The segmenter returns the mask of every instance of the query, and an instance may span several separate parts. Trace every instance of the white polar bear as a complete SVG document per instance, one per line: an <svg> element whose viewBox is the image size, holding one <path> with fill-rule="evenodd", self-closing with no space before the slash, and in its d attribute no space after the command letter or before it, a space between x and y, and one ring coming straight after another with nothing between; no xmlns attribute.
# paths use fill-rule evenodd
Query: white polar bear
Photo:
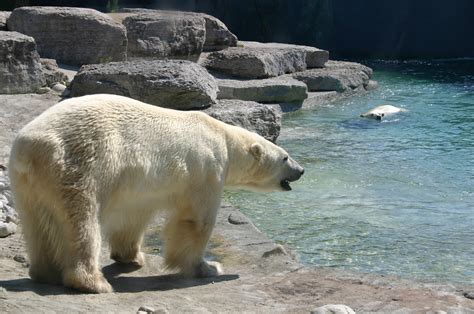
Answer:
<svg viewBox="0 0 474 314"><path fill-rule="evenodd" d="M219 263L206 262L202 257L214 225L224 186L248 188L254 190L291 190L289 183L300 178L304 171L284 150L260 136L238 127L228 125L199 112L183 112L152 106L126 97L111 95L91 95L65 100L50 108L22 129L13 143L9 165L12 190L23 227L30 263L30 277L40 282L59 283L86 292L111 292L112 288L101 273L98 260L101 242L101 228L108 240L112 258L121 263L133 262L143 266L144 260L140 248L145 230L157 209L166 209L170 214L162 235L165 242L164 256L167 267L180 270L186 276L214 276L222 273Z"/></svg>
<svg viewBox="0 0 474 314"><path fill-rule="evenodd" d="M360 115L360 117L368 118L371 119L382 120L382 118L398 113L407 111L406 109L400 108L390 105L382 105L372 109L365 113Z"/></svg>

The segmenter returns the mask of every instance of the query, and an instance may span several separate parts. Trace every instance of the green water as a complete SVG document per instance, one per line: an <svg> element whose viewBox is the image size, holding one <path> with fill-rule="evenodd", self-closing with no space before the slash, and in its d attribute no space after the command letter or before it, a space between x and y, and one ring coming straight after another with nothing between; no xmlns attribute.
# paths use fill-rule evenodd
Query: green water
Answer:
<svg viewBox="0 0 474 314"><path fill-rule="evenodd" d="M286 116L278 143L306 168L302 180L293 184L293 191L261 194L246 192L228 192L226 199L243 210L264 233L294 249L304 263L320 266L344 268L357 271L399 275L403 277L442 282L474 283L474 61L470 60L428 62L374 62L367 64L374 69L379 88L369 94L306 111L295 112ZM380 104L390 104L408 109L408 112L381 122L359 119L359 114Z"/></svg>

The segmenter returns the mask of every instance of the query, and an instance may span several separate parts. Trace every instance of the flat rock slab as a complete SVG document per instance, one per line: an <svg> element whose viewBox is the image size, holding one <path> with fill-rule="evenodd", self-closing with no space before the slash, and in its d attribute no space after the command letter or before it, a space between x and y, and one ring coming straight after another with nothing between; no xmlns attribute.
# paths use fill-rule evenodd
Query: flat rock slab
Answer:
<svg viewBox="0 0 474 314"><path fill-rule="evenodd" d="M181 60L136 60L138 61L115 62L103 64L84 65L79 71L74 78L71 89L71 96L75 97L84 95L106 93L127 96L157 106L183 110L205 108L213 105L216 101L218 89L215 79L202 67L194 62Z"/></svg>
<svg viewBox="0 0 474 314"><path fill-rule="evenodd" d="M210 53L204 63L208 69L223 74L238 78L251 79L267 78L282 75L286 73L291 73L306 70L306 53L301 50L273 48L233 47Z"/></svg>
<svg viewBox="0 0 474 314"><path fill-rule="evenodd" d="M186 60L197 61L202 51L205 40L206 32L205 20L199 16L180 14L167 14L154 12L150 10L151 12L131 14L123 19L123 25L127 28L128 46L128 58L151 58L155 59L160 58L184 59Z"/></svg>
<svg viewBox="0 0 474 314"><path fill-rule="evenodd" d="M232 100L219 100L217 104L203 111L213 117L219 120L232 125L239 126L256 133L273 142L275 142L279 135L281 126L281 114L278 109L272 106L260 104L252 101Z"/></svg>
<svg viewBox="0 0 474 314"><path fill-rule="evenodd" d="M9 17L11 13L12 12L6 11L0 11L0 31L3 30L7 31L7 20Z"/></svg>
<svg viewBox="0 0 474 314"><path fill-rule="evenodd" d="M224 23L217 18L213 16L207 14L194 12L154 10L149 9L133 8L127 8L122 10L123 12L136 13L148 13L171 14L179 15L184 16L199 17L204 19L205 23L205 40L203 48L204 51L214 51L224 49L228 47L232 47L237 45L237 38L227 27Z"/></svg>
<svg viewBox="0 0 474 314"><path fill-rule="evenodd" d="M15 94L36 92L35 91L46 83L43 73L39 55L36 49L35 41L32 37L16 32L0 31L0 94Z"/></svg>
<svg viewBox="0 0 474 314"><path fill-rule="evenodd" d="M125 27L108 16L93 9L64 7L23 7L13 10L8 21L8 28L34 37L38 46L38 51L41 57L55 59L60 63L77 65L126 60L127 40Z"/></svg>
<svg viewBox="0 0 474 314"><path fill-rule="evenodd" d="M303 82L290 78L287 77L283 78L272 78L257 80L244 80L222 79L217 79L219 90L218 99L236 99L260 102L261 103L282 103L301 102L307 98L307 87Z"/></svg>
<svg viewBox="0 0 474 314"><path fill-rule="evenodd" d="M308 91L333 91L342 92L356 89L361 87L365 87L369 84L370 78L372 74L372 70L369 68L359 64L351 62L344 62L330 61L325 68L315 69L310 69L305 71L292 74L292 77L305 83L308 87Z"/></svg>
<svg viewBox="0 0 474 314"><path fill-rule="evenodd" d="M243 47L256 48L269 48L287 50L303 51L306 55L306 64L307 68L319 68L324 67L329 58L329 52L326 50L319 49L315 47L308 46L287 44L279 43L263 43L251 41L239 41L239 45L242 45Z"/></svg>

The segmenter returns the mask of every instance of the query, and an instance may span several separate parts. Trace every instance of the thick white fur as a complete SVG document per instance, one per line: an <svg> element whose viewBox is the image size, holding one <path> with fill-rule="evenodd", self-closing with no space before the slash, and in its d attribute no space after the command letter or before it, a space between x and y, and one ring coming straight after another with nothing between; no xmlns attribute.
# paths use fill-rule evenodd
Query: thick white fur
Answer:
<svg viewBox="0 0 474 314"><path fill-rule="evenodd" d="M164 258L168 267L177 269L187 276L215 276L222 272L219 264L204 261L203 254L214 225L224 186L243 187L259 190L282 190L280 182L285 179L293 181L301 177L302 169L284 150L254 133L225 124L199 112L181 112L152 106L125 97L110 95L91 95L63 101L47 110L21 130L12 147L9 169L16 207L21 218L30 261L30 276L37 281L58 283L87 292L109 292L113 290L100 271L98 259L101 242L101 230L108 240L112 258L119 262L144 264L143 255L140 250L144 231L157 209L169 210L169 218L163 233L165 244Z"/></svg>
<svg viewBox="0 0 474 314"><path fill-rule="evenodd" d="M396 113L405 112L408 110L390 105L382 105L372 109L365 113L360 115L362 117L372 119L380 120L384 117L385 117L396 114Z"/></svg>

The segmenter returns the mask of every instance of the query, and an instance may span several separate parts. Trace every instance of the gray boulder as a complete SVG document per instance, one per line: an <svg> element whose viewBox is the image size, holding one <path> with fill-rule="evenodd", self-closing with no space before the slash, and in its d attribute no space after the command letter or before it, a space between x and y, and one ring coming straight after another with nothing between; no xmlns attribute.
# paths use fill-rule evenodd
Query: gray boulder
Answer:
<svg viewBox="0 0 474 314"><path fill-rule="evenodd" d="M340 62L333 61L324 68L318 69L312 69L292 74L292 77L305 83L308 87L308 91L332 91L343 92L357 89L362 87L363 88L369 84L371 72L371 69L361 65L357 66L356 64L347 62Z"/></svg>
<svg viewBox="0 0 474 314"><path fill-rule="evenodd" d="M131 8L127 8L122 10L123 12L136 13L151 13L153 12L163 14L177 14L183 16L200 17L204 19L205 23L205 40L203 48L204 51L214 51L224 49L228 47L232 47L237 45L237 37L231 32L230 32L225 24L217 18L208 14L192 12L171 11L155 10L147 9Z"/></svg>
<svg viewBox="0 0 474 314"><path fill-rule="evenodd" d="M5 32L7 29L7 21L11 13L12 12L6 11L0 11L0 31L4 30Z"/></svg>
<svg viewBox="0 0 474 314"><path fill-rule="evenodd" d="M240 47L232 47L220 51L216 51L209 54L204 62L207 68L217 72L239 78L253 79L273 77L288 73L306 70L306 53L301 50L288 50L276 48L262 48Z"/></svg>
<svg viewBox="0 0 474 314"><path fill-rule="evenodd" d="M218 79L217 83L219 87L218 99L236 99L254 101L264 103L282 103L301 102L307 98L307 88L304 83L289 77L278 78L280 77L257 80L244 80L222 79Z"/></svg>
<svg viewBox="0 0 474 314"><path fill-rule="evenodd" d="M125 27L108 16L93 9L62 7L23 7L13 10L8 21L8 28L34 37L38 46L38 52L42 57L55 59L60 63L77 65L126 60L127 40Z"/></svg>
<svg viewBox="0 0 474 314"><path fill-rule="evenodd" d="M32 93L45 84L45 80L35 42L33 38L16 32L0 31L0 94L9 94Z"/></svg>
<svg viewBox="0 0 474 314"><path fill-rule="evenodd" d="M182 59L194 61L198 60L204 46L206 32L204 18L197 16L178 14L144 13L138 13L124 18L123 23L127 29L128 43L128 58L163 58Z"/></svg>
<svg viewBox="0 0 474 314"><path fill-rule="evenodd" d="M350 70L359 71L365 73L370 79L373 75L373 71L371 68L359 63L354 62L329 60L325 65L325 69L326 68L330 70L338 70L336 69Z"/></svg>
<svg viewBox="0 0 474 314"><path fill-rule="evenodd" d="M135 60L137 61L115 62L104 64L86 65L82 67L74 78L71 88L71 96L75 97L90 94L106 93L127 96L157 106L183 110L209 107L216 102L218 88L215 80L204 68L193 62L182 60Z"/></svg>
<svg viewBox="0 0 474 314"><path fill-rule="evenodd" d="M328 51L308 46L287 44L277 43L264 43L249 41L238 41L243 47L258 48L271 48L276 49L301 51L306 54L306 64L307 68L319 68L323 67L329 58L329 53Z"/></svg>
<svg viewBox="0 0 474 314"><path fill-rule="evenodd" d="M54 86L56 83L61 82L65 83L69 82L69 78L68 77L64 72L60 71L57 63L55 59L50 59L42 58L40 60L42 67L43 73L45 77L47 86Z"/></svg>
<svg viewBox="0 0 474 314"><path fill-rule="evenodd" d="M252 101L232 100L219 100L217 104L203 111L213 117L219 120L232 125L241 127L256 133L273 142L275 142L279 135L281 126L281 112L273 106L260 104Z"/></svg>
<svg viewBox="0 0 474 314"><path fill-rule="evenodd" d="M230 32L225 24L217 18L210 15L199 13L194 14L200 14L204 19L206 23L206 38L205 43L203 47L204 51L213 51L220 50L224 49L228 47L233 47L237 45L237 36Z"/></svg>

